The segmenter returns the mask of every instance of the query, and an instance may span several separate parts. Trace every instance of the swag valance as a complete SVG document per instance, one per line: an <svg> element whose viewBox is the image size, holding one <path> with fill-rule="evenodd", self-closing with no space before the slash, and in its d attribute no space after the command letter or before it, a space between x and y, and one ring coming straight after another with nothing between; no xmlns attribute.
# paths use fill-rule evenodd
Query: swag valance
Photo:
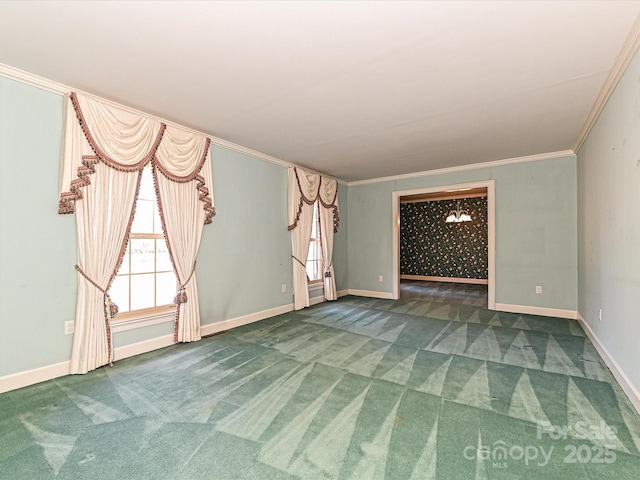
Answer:
<svg viewBox="0 0 640 480"><path fill-rule="evenodd" d="M59 213L64 214L75 213L75 201L83 198L82 189L91 183L90 175L95 174L95 165L99 162L118 171L129 172L138 171L150 162L169 180L180 183L196 181L195 187L198 191L206 214L204 219L205 225L210 223L215 210L209 187L212 183L211 164L209 149L210 138L168 125L156 120L92 98L71 92L66 103L65 130L61 166Z"/></svg>
<svg viewBox="0 0 640 480"><path fill-rule="evenodd" d="M339 225L338 192L338 184L336 180L319 174L310 172L296 167L290 168L289 209L289 230L293 230L297 227L303 208L303 204L312 205L318 200L321 206L332 211L333 219L333 232L337 232ZM295 179L295 183L291 180Z"/></svg>
<svg viewBox="0 0 640 480"><path fill-rule="evenodd" d="M65 133L61 160L59 214L76 213L78 241L78 293L74 338L69 373L84 373L112 361L114 356L110 324L118 309L111 301L109 291L122 261L132 223L143 168L150 163L154 179L163 232L177 281L176 285L174 335L175 341L186 342L200 340L200 324L195 263L204 224L211 223L215 208L210 191L212 180L209 138L175 126L170 126L136 112L80 94L72 93L66 98Z"/></svg>

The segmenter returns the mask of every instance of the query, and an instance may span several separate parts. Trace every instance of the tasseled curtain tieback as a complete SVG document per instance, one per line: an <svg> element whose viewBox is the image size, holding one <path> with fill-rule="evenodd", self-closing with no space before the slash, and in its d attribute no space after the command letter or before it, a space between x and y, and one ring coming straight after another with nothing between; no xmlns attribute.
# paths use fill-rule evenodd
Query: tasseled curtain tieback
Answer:
<svg viewBox="0 0 640 480"><path fill-rule="evenodd" d="M108 292L99 285L85 273L79 265L75 265L75 269L91 284L101 292L103 293L104 297L104 303L105 309L108 314L110 319L112 319L118 314L119 310L118 306L113 302Z"/></svg>
<svg viewBox="0 0 640 480"><path fill-rule="evenodd" d="M174 299L174 304L177 305L187 303L188 299L186 292L186 286L192 277L195 272L196 262L194 262L192 270L189 276L186 281L178 286L177 293Z"/></svg>
<svg viewBox="0 0 640 480"><path fill-rule="evenodd" d="M301 265L305 268L306 268L306 264L304 263L296 257L292 255L292 258L295 260Z"/></svg>
<svg viewBox="0 0 640 480"><path fill-rule="evenodd" d="M324 276L326 278L330 278L332 277L331 270L331 266L327 266L329 267L325 267Z"/></svg>
<svg viewBox="0 0 640 480"><path fill-rule="evenodd" d="M180 285L182 286L179 286L178 291L175 297L174 298L174 304L178 305L181 304L185 303L189 300L188 299L184 285Z"/></svg>

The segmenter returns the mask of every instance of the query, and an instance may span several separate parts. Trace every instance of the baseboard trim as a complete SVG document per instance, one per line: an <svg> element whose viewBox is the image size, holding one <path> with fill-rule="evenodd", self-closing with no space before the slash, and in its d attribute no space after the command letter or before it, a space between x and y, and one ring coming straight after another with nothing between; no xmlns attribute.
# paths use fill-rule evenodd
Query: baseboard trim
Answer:
<svg viewBox="0 0 640 480"><path fill-rule="evenodd" d="M201 335L204 336L209 335L234 328L252 323L279 315L293 311L294 309L293 303L290 303L277 307L234 318L210 324L204 325L201 328Z"/></svg>
<svg viewBox="0 0 640 480"><path fill-rule="evenodd" d="M56 364L16 373L0 377L0 393L6 392L61 377L69 374L70 361L65 361ZM288 312L293 311L293 303L211 324L203 325L201 329L201 336L208 335L258 321ZM174 345L173 335L165 335L140 342L115 348L114 355L115 361ZM325 297L317 297L323 301Z"/></svg>
<svg viewBox="0 0 640 480"><path fill-rule="evenodd" d="M0 393L4 393L9 391L14 390L45 381L64 376L69 374L70 362L66 361L59 363L26 371L16 373L0 377Z"/></svg>
<svg viewBox="0 0 640 480"><path fill-rule="evenodd" d="M152 351L170 346L175 344L173 334L172 334L154 338L136 343L115 348L114 355L114 360L116 361Z"/></svg>
<svg viewBox="0 0 640 480"><path fill-rule="evenodd" d="M376 298L385 299L393 299L392 293L388 292L371 291L355 289L348 289L348 294L351 295L359 296Z"/></svg>
<svg viewBox="0 0 640 480"><path fill-rule="evenodd" d="M458 278L460 277L445 277L431 276L415 275L401 274L399 279L412 280L430 281L441 282L454 283L471 284L488 285L488 279Z"/></svg>
<svg viewBox="0 0 640 480"><path fill-rule="evenodd" d="M627 376L620 366L612 356L596 334L582 316L578 313L577 319L589 339L592 343L622 389L625 393L636 410L640 415L640 393Z"/></svg>
<svg viewBox="0 0 640 480"><path fill-rule="evenodd" d="M324 295L320 295L320 296L310 298L309 302L311 307L312 306L321 303L322 303L327 300L324 297Z"/></svg>
<svg viewBox="0 0 640 480"><path fill-rule="evenodd" d="M578 312L574 310L555 309L553 308L518 305L511 304L495 303L495 310L515 313L519 313L544 316L555 317L570 319L578 319Z"/></svg>
<svg viewBox="0 0 640 480"><path fill-rule="evenodd" d="M324 296L325 295L321 295L316 297L310 298L310 306L312 306L327 301ZM342 290L336 292L337 298L348 295L348 290Z"/></svg>

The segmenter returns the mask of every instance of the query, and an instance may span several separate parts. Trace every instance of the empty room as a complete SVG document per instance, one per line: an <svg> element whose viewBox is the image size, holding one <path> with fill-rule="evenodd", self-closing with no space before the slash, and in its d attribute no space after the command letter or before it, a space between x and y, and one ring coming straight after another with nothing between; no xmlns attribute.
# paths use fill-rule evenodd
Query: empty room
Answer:
<svg viewBox="0 0 640 480"><path fill-rule="evenodd" d="M413 479L640 479L640 104L640 1L576 1L1 1L0 10L0 479Z"/></svg>

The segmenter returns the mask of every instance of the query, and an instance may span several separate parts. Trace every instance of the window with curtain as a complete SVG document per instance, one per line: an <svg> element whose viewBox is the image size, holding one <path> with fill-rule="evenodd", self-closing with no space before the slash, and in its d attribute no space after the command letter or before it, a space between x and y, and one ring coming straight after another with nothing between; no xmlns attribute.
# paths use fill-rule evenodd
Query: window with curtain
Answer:
<svg viewBox="0 0 640 480"><path fill-rule="evenodd" d="M115 319L119 321L138 316L168 312L174 308L173 302L177 283L166 242L163 233L151 168L148 164L142 172L139 194L136 203L134 216L127 246L122 263L115 278L110 291L111 298L118 306L121 314Z"/></svg>
<svg viewBox="0 0 640 480"><path fill-rule="evenodd" d="M313 214L312 227L308 254L306 264L306 268L308 279L311 284L318 283L322 281L323 266L322 261L321 236L318 211L318 200L313 205Z"/></svg>
<svg viewBox="0 0 640 480"><path fill-rule="evenodd" d="M74 336L69 372L84 373L115 360L111 323L121 311L137 311L173 303L175 342L197 341L201 338L196 268L196 259L204 225L211 223L215 210L212 193L210 138L175 125L169 125L133 110L72 91L66 98L65 127L61 162L59 214L76 214L78 291Z"/></svg>
<svg viewBox="0 0 640 480"><path fill-rule="evenodd" d="M338 227L339 222L337 181L296 167L291 167L288 171L288 229L291 233L293 276L294 310L298 310L310 305L308 287L311 280L316 279L323 283L325 299L334 301L337 297L335 285L333 262L333 237Z"/></svg>

